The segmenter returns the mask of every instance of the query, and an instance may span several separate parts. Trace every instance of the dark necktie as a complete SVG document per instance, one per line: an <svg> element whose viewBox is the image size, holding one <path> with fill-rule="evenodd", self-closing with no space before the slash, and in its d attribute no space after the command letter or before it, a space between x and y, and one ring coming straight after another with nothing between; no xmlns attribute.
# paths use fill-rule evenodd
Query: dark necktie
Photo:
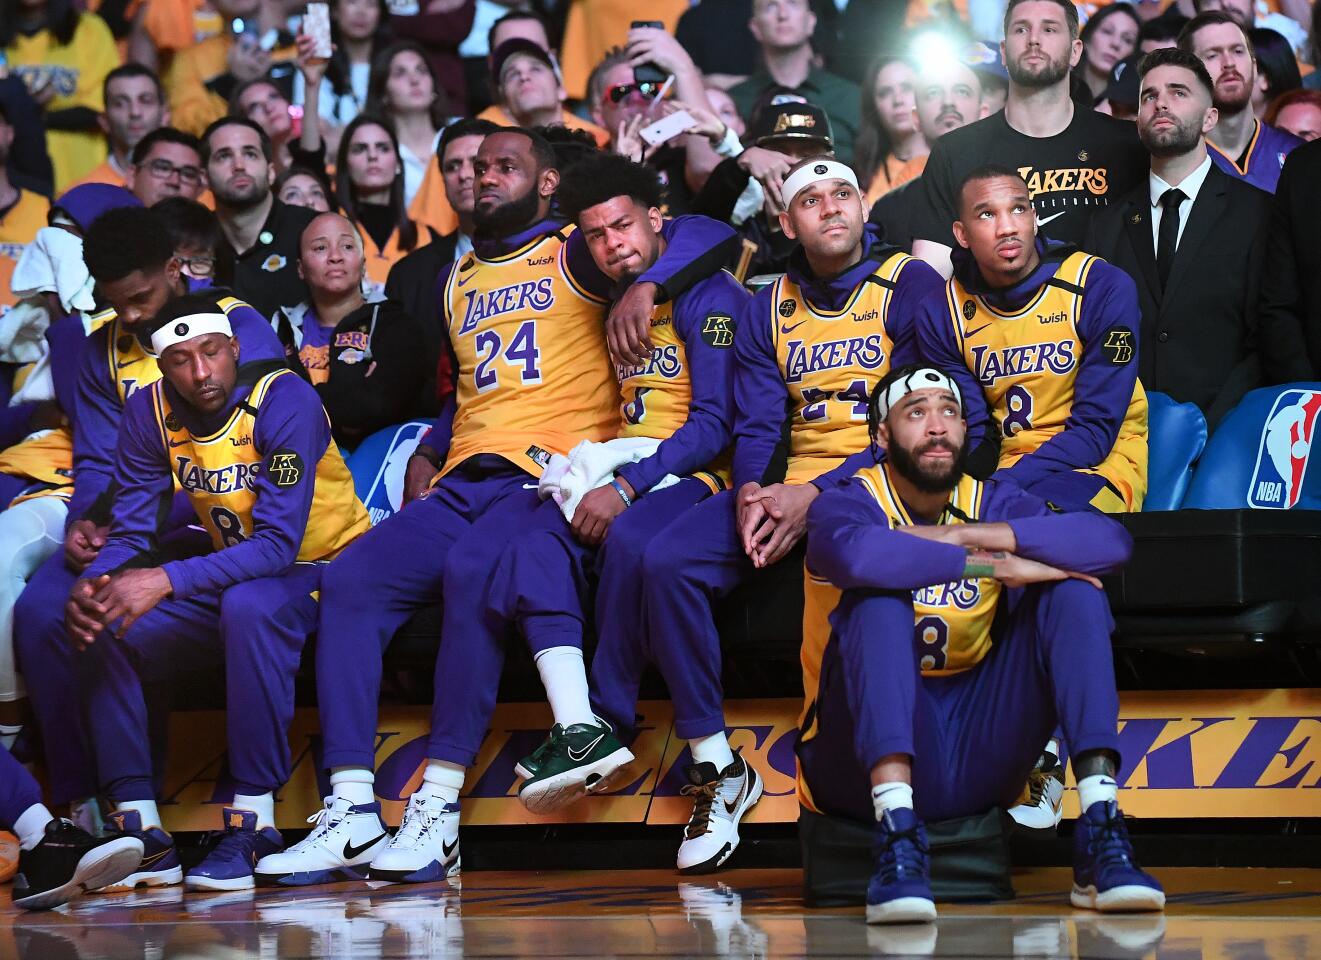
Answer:
<svg viewBox="0 0 1321 960"><path fill-rule="evenodd" d="M1170 188L1160 198L1163 212L1158 231L1157 259L1157 271L1162 293L1165 289L1175 255L1180 223L1180 204L1186 199L1186 195L1177 188Z"/></svg>

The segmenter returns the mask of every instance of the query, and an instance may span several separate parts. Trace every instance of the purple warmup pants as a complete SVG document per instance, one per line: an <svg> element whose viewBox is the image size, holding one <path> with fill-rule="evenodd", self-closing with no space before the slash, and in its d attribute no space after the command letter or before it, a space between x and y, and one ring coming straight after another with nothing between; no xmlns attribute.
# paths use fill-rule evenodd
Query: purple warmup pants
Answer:
<svg viewBox="0 0 1321 960"><path fill-rule="evenodd" d="M436 734L441 729L465 730L464 743L475 726L478 743L484 734L490 710L479 697L454 697L455 690L487 691L494 702L504 656L469 658L466 643L451 640L485 633L485 600L490 572L508 545L527 530L540 504L535 479L509 462L485 456L471 459L441 480L424 499L412 502L350 545L325 571L321 599L317 678L326 767L374 767L378 708L383 654L396 632L418 608L444 601L442 640L435 670L435 689L428 757L470 765L475 758ZM486 469L467 469L478 460Z"/></svg>
<svg viewBox="0 0 1321 960"><path fill-rule="evenodd" d="M920 677L911 596L847 590L830 619L833 632L822 661L816 737L797 746L804 777L820 811L864 821L873 820L869 771L884 755L905 753L912 757L915 807L924 820L943 820L1013 805L1051 732L1059 723L1073 756L1101 748L1118 754L1118 705L1110 642L1113 621L1103 592L1078 579L1024 588L1015 607L999 620L990 653L974 668L948 677Z"/></svg>
<svg viewBox="0 0 1321 960"><path fill-rule="evenodd" d="M64 627L65 606L77 577L65 564L64 550L60 549L38 568L21 593L14 609L14 638L16 657L25 681L36 725L41 734L51 802L61 804L93 796L97 786L87 723L77 689L77 652ZM169 560L211 551L210 539L200 530L186 526L197 521L196 515L184 494L176 494L167 526L172 531L162 539L161 550Z"/></svg>
<svg viewBox="0 0 1321 960"><path fill-rule="evenodd" d="M690 701L690 665L666 655L670 650L653 650L647 627L644 598L646 553L653 540L687 511L711 496L709 486L696 478L684 478L676 485L644 494L614 520L600 549L584 546L574 536L558 505L548 499L537 511L532 524L500 558L492 575L486 632L446 640L446 650L464 646L469 657L502 657L505 625L516 622L534 654L555 646L581 646L592 619L592 585L596 583L595 622L598 644L592 666L593 710L630 740L634 725L639 684L649 661L658 663L677 708ZM489 711L481 724L450 732L445 738L474 756L489 720ZM493 708L495 689L491 689L489 704ZM455 604L478 598L455 598Z"/></svg>
<svg viewBox="0 0 1321 960"><path fill-rule="evenodd" d="M299 563L283 576L260 578L233 585L220 593L162 602L133 625L121 640L106 630L77 659L88 716L96 721L88 724L100 783L114 803L155 798L144 684L173 676L182 670L207 669L223 663L226 685L226 725L229 767L237 793L259 794L278 788L289 776L290 762L287 732L294 713L294 680L303 646L317 625L317 592L325 565Z"/></svg>
<svg viewBox="0 0 1321 960"><path fill-rule="evenodd" d="M7 829L12 827L19 816L28 809L41 801L39 786L27 769L6 750L0 748L0 828Z"/></svg>

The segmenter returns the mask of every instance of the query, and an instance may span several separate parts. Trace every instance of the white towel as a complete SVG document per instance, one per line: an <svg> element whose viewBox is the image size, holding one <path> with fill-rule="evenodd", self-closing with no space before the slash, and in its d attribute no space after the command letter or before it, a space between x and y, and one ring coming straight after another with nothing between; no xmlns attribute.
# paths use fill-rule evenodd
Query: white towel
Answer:
<svg viewBox="0 0 1321 960"><path fill-rule="evenodd" d="M0 362L19 364L35 363L45 357L48 351L45 333L50 321L49 313L44 304L36 300L23 300L0 316Z"/></svg>
<svg viewBox="0 0 1321 960"><path fill-rule="evenodd" d="M11 289L16 296L24 298L40 293L55 292L58 296L64 309L69 312L76 310L91 311L96 305L92 294L94 283L83 261L82 239L59 227L44 227L39 230L34 241L27 245L15 268L11 281Z"/></svg>
<svg viewBox="0 0 1321 960"><path fill-rule="evenodd" d="M616 470L623 465L641 461L652 455L661 441L647 438L623 438L600 443L584 440L574 447L566 457L556 454L552 456L538 483L538 492L542 499L553 498L559 505L566 520L572 521L579 503L585 494L612 481ZM669 474L649 489L659 490L678 482L678 477Z"/></svg>

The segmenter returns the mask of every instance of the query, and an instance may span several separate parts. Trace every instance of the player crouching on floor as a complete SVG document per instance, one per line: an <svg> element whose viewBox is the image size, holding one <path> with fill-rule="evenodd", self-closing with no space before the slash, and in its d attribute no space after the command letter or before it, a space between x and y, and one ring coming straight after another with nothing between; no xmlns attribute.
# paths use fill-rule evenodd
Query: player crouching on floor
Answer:
<svg viewBox="0 0 1321 960"><path fill-rule="evenodd" d="M1124 565L1132 542L1119 523L1094 511L1062 513L1008 480L977 481L962 472L966 424L959 390L952 378L933 367L910 365L891 371L872 393L869 432L886 461L860 470L851 480L822 494L809 510L803 659L808 721L799 740L803 800L810 808L854 806L869 779L877 830L877 868L867 891L868 923L924 922L935 918L924 820L944 820L1011 805L1038 757L1039 746L1059 723L1072 751L1082 812L1075 835L1073 905L1108 912L1161 910L1165 899L1161 886L1137 865L1117 802L1118 703L1109 638L1113 622L1097 577Z"/></svg>

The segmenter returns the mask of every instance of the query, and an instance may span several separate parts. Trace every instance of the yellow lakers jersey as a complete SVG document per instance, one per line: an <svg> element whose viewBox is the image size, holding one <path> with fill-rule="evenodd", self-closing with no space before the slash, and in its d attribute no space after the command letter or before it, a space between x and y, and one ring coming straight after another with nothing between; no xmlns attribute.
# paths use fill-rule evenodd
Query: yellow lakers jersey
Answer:
<svg viewBox="0 0 1321 960"><path fill-rule="evenodd" d="M1080 252L1068 256L1034 299L1014 314L1001 312L951 278L947 287L947 307L967 366L980 383L993 416L999 421L1003 436L999 465L1003 470L1037 449L1063 430L1071 412L1082 347L1078 327L1087 276L1099 259ZM1110 482L1129 510L1139 510L1146 490L1147 437L1147 403L1144 388L1137 382L1114 448L1102 463L1083 472L1098 473Z"/></svg>
<svg viewBox="0 0 1321 960"><path fill-rule="evenodd" d="M972 668L986 656L992 646L992 629L1003 586L990 577L924 587L913 591L914 640L923 677L951 675ZM801 649L805 704L800 719L800 738L805 741L816 737L817 702L823 658L832 633L829 618L841 600L842 590L805 568L803 638ZM860 482L879 505L891 529L916 525L893 485L887 462L859 470L852 482ZM949 498L950 509L943 512L939 524L964 523L963 516L975 521L981 518L985 493L984 483L965 474ZM816 809L800 773L798 780L799 798L811 809Z"/></svg>
<svg viewBox="0 0 1321 960"><path fill-rule="evenodd" d="M655 307L651 323L652 355L646 363L636 365L616 364L615 372L621 396L619 437L666 440L688 420L692 397L691 370L684 341L674 325L673 300ZM709 332L713 345L732 348L734 330L733 317L709 316L703 322L713 326ZM703 471L697 474L715 493L727 486L729 481L729 456L721 456L710 471Z"/></svg>
<svg viewBox="0 0 1321 960"><path fill-rule="evenodd" d="M38 230L46 226L50 203L44 196L20 189L18 199L0 219L0 316L17 303L17 297L13 294L11 283L13 273L27 245L35 239Z"/></svg>
<svg viewBox="0 0 1321 960"><path fill-rule="evenodd" d="M568 226L498 259L486 260L470 252L453 267L444 288L445 321L458 368L457 406L450 449L441 476L475 454L498 454L533 475L540 475L551 453L565 454L581 440L604 441L617 434L619 397L605 342L603 304L574 283L563 260L564 238L573 228Z"/></svg>
<svg viewBox="0 0 1321 960"><path fill-rule="evenodd" d="M828 313L812 308L797 285L784 275L775 282L772 300L772 340L789 395L792 414L786 483L805 483L838 465L844 458L868 446L867 407L872 388L888 372L893 344L886 330L888 311L901 269L913 258L897 252L878 265L872 275L858 287L850 301L838 313Z"/></svg>
<svg viewBox="0 0 1321 960"><path fill-rule="evenodd" d="M108 369L122 404L137 390L153 385L161 376L156 357L149 354L137 337L120 323L114 309L107 309L88 315L93 330L102 325L108 325L106 344ZM218 306L228 315L235 307L244 305L244 301L231 297L225 297L218 300Z"/></svg>
<svg viewBox="0 0 1321 960"><path fill-rule="evenodd" d="M272 385L279 377L296 374L286 368L260 377L245 402L238 403L224 425L215 434L197 438L179 421L160 380L151 386L155 419L176 481L188 495L201 522L217 551L235 545L253 534L252 511L258 497L253 489L257 473L268 469L276 486L295 484L302 474L296 464L275 463L276 452L266 464L267 452L257 450L254 438L255 423ZM297 557L299 561L329 560L370 526L366 511L354 492L353 481L335 443L330 443L316 466L314 497ZM284 484L279 472L291 478Z"/></svg>

